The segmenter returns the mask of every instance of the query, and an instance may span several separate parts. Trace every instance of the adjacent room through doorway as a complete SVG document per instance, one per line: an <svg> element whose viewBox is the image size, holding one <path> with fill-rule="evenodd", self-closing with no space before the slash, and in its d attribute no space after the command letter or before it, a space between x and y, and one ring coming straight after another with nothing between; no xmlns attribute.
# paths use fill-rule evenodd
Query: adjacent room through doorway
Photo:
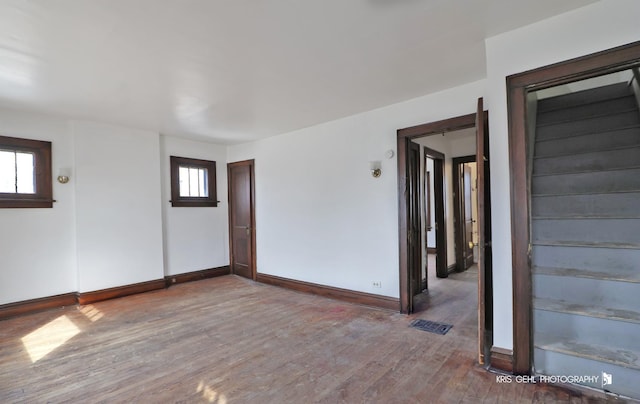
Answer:
<svg viewBox="0 0 640 404"><path fill-rule="evenodd" d="M492 343L492 315L490 195L487 113L483 108L482 99L478 99L478 113L398 130L400 257L401 311L408 313L424 312L430 315L456 308L448 313L468 313L477 324L478 360L484 364ZM454 293L447 298L436 299L437 295L446 295L445 291ZM474 303L457 305L470 297ZM453 279L471 288L462 292L465 287Z"/></svg>

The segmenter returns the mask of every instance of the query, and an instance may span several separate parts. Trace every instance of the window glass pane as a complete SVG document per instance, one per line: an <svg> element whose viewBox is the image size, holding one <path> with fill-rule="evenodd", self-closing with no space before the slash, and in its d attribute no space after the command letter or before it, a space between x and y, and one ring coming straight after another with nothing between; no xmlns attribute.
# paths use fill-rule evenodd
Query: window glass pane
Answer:
<svg viewBox="0 0 640 404"><path fill-rule="evenodd" d="M195 168L189 168L189 196L196 197L200 195L198 195L199 185L199 169Z"/></svg>
<svg viewBox="0 0 640 404"><path fill-rule="evenodd" d="M17 193L26 193L31 194L35 193L34 163L35 162L34 155L31 153L16 152L17 179Z"/></svg>
<svg viewBox="0 0 640 404"><path fill-rule="evenodd" d="M207 169L199 169L199 196L202 197L208 197L207 175Z"/></svg>
<svg viewBox="0 0 640 404"><path fill-rule="evenodd" d="M15 162L15 152L4 151L0 150L0 192L5 193L15 193L16 191L15 183L16 179Z"/></svg>
<svg viewBox="0 0 640 404"><path fill-rule="evenodd" d="M186 197L190 196L189 193L189 169L186 167L181 167L183 166L179 167L179 193L181 197Z"/></svg>

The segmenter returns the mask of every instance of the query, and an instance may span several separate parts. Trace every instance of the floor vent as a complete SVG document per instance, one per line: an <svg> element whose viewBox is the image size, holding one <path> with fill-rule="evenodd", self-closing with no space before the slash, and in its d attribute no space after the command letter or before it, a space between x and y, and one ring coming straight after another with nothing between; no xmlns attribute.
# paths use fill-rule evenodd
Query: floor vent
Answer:
<svg viewBox="0 0 640 404"><path fill-rule="evenodd" d="M422 330L442 335L445 335L453 326L453 325L420 319L418 319L413 321L410 325L411 327Z"/></svg>

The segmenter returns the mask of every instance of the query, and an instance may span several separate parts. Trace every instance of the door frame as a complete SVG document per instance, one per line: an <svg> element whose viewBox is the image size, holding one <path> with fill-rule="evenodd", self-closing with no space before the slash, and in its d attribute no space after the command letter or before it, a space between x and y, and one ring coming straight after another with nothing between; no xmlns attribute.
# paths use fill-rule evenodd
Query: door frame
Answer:
<svg viewBox="0 0 640 404"><path fill-rule="evenodd" d="M410 277L407 256L409 247L408 232L409 212L408 208L411 198L419 197L419 195L410 195L408 184L408 176L407 155L411 139L476 127L476 142L477 146L481 145L483 151L488 140L485 136L488 119L488 112L482 108L482 99L478 99L478 109L475 113L397 130L398 179L399 227L399 257L400 311L404 313L410 313L413 308L410 284ZM486 355L492 344L492 330L486 330L486 324L492 324L492 310L485 310L487 299L492 300L492 286L485 287L485 281L492 282L479 271L478 278L478 360L482 365L486 360ZM478 209L484 209L484 201L479 201ZM490 248L486 259L490 261ZM486 150L482 157L488 156L488 150ZM490 233L490 223L486 228ZM485 196L490 199L490 193Z"/></svg>
<svg viewBox="0 0 640 404"><path fill-rule="evenodd" d="M448 277L447 240L447 222L445 212L446 201L444 193L445 173L445 154L425 146L422 146L425 159L430 158L434 161L433 180L433 185L434 193L433 197L435 205L434 213L435 217L436 257L436 275L439 279ZM426 251L427 259L428 262L428 251Z"/></svg>
<svg viewBox="0 0 640 404"><path fill-rule="evenodd" d="M249 166L250 176L250 202L251 230L250 234L251 240L250 244L251 252L251 279L256 281L257 273L256 244L256 231L255 208L255 160L253 159L242 161L227 163L227 180L228 188L227 192L228 212L228 227L229 249L229 255L230 269L233 274L233 243L232 224L233 206L231 202L232 194L231 171L232 167Z"/></svg>
<svg viewBox="0 0 640 404"><path fill-rule="evenodd" d="M527 133L527 96L530 92L631 68L640 65L640 41L513 75L507 77L507 94L509 154L511 193L512 268L513 318L513 374L531 374L533 363L532 309L531 252L530 225L530 197L528 167L530 137Z"/></svg>
<svg viewBox="0 0 640 404"><path fill-rule="evenodd" d="M409 213L408 209L411 198L419 197L419 195L411 195L407 185L408 176L407 157L409 145L411 139L474 127L476 123L476 113L466 115L397 130L398 195L399 214L398 218L399 238L399 281L400 309L401 313L408 313L412 312L410 278L407 256L409 247L408 229Z"/></svg>
<svg viewBox="0 0 640 404"><path fill-rule="evenodd" d="M463 216L464 208L464 193L460 191L463 180L459 170L460 166L467 163L476 162L476 155L465 156L452 158L452 170L453 194L454 207L453 211L454 221L454 232L456 260L456 270L461 272L467 269L465 264L466 260L465 256L466 236L466 230L464 226Z"/></svg>

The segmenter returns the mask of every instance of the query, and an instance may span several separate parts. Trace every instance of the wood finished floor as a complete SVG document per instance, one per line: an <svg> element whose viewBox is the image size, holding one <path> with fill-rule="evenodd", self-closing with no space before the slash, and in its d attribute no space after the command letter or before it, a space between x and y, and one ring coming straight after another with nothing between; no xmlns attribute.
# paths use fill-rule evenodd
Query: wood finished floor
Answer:
<svg viewBox="0 0 640 404"><path fill-rule="evenodd" d="M551 386L497 383L495 375L476 365L475 274L471 271L432 283L427 310L411 316L331 300L256 283L234 276L227 276L178 285L169 289L77 307L71 307L0 321L0 403L117 403L316 403L463 403L598 402L603 399L583 397ZM448 335L442 336L410 328L409 323L417 317L454 324Z"/></svg>

